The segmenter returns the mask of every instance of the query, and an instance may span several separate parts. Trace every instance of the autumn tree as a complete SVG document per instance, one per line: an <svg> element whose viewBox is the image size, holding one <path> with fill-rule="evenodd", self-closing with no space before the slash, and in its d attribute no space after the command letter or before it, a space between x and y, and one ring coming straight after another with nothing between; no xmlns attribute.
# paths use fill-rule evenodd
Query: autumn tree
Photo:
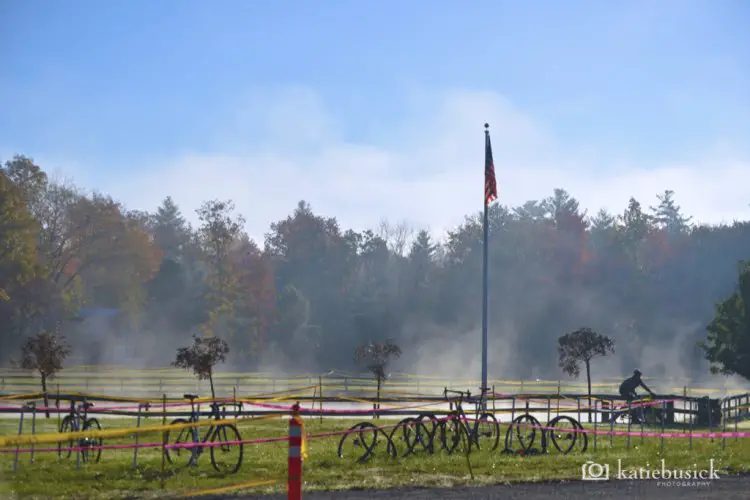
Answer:
<svg viewBox="0 0 750 500"><path fill-rule="evenodd" d="M21 351L21 359L19 363L20 368L24 369L37 371L40 375L45 408L49 408L47 381L63 368L64 361L69 355L71 351L64 337L56 334L43 331L34 336L30 337L23 345ZM50 418L48 410L45 415Z"/></svg>
<svg viewBox="0 0 750 500"><path fill-rule="evenodd" d="M4 345L10 347L19 339L28 326L29 319L41 313L41 306L33 293L33 283L43 271L38 264L35 242L38 226L28 209L22 190L7 177L4 170L0 168L0 287L3 299L0 303L0 341Z"/></svg>
<svg viewBox="0 0 750 500"><path fill-rule="evenodd" d="M243 234L233 247L231 258L235 276L237 288L236 314L234 322L236 330L244 333L239 340L239 355L245 357L257 357L267 345L270 326L277 317L274 310L276 304L275 279L269 256L263 253L259 247L247 235Z"/></svg>
<svg viewBox="0 0 750 500"><path fill-rule="evenodd" d="M699 344L711 366L711 373L726 375L738 375L750 381L750 261L741 261L739 267L739 276L736 290L727 298L715 305L715 317L707 327L708 334L707 339Z"/></svg>
<svg viewBox="0 0 750 500"><path fill-rule="evenodd" d="M174 362L172 362L172 366L188 370L192 370L199 380L209 379L210 384L212 399L216 400L213 378L214 368L216 364L225 362L227 354L229 353L229 347L226 341L216 336L206 337L202 337L193 336L193 343L191 346L179 348Z"/></svg>
<svg viewBox="0 0 750 500"><path fill-rule="evenodd" d="M401 349L393 340L389 339L384 343L372 341L355 348L355 361L359 363L363 363L366 367L375 377L377 381L377 399L379 403L382 383L387 379L386 368L392 358L399 358L402 353Z"/></svg>
<svg viewBox="0 0 750 500"><path fill-rule="evenodd" d="M580 375L580 364L585 364L588 388L589 406L591 405L592 388L591 383L591 361L597 357L602 357L615 352L614 341L607 337L593 331L589 328L582 328L561 336L558 341L559 365L565 373L576 378ZM591 415L589 411L589 421L591 421Z"/></svg>
<svg viewBox="0 0 750 500"><path fill-rule="evenodd" d="M208 291L207 300L208 320L202 327L205 336L210 336L222 329L227 330L231 338L233 332L230 323L234 315L237 296L237 281L233 271L231 252L233 247L240 237L245 221L241 215L234 215L234 202L228 201L213 200L204 203L196 211L201 222L198 232L202 249L208 269L207 278Z"/></svg>
<svg viewBox="0 0 750 500"><path fill-rule="evenodd" d="M41 209L40 203L42 196L48 185L48 178L46 174L32 159L22 155L15 155L12 160L5 162L3 169L7 177L18 189L23 202L24 202L31 213L36 217Z"/></svg>

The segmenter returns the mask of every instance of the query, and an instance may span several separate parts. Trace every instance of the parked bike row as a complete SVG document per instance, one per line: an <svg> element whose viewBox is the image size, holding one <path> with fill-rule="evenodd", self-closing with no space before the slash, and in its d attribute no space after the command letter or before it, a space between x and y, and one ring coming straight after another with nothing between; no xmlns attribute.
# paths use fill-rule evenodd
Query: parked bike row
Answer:
<svg viewBox="0 0 750 500"><path fill-rule="evenodd" d="M191 412L188 418L176 418L169 424L178 428L173 431L163 432L164 452L167 460L170 464L191 466L196 465L200 456L205 452L210 453L211 464L217 472L227 474L236 473L242 464L243 454L242 438L235 424L225 423L210 424L202 437L198 426L189 426L199 422L201 413L195 400L200 397L191 393L183 396L191 402ZM98 431L102 429L98 419L88 417L88 412L95 404L88 402L84 402L77 406L72 400L69 413L60 423L59 432L66 433L81 431ZM99 463L104 439L87 437L58 443L58 454L59 458L70 458L74 450L78 449L82 462ZM219 421L224 420L233 413L229 408L240 404L211 402L210 406L211 410L208 419Z"/></svg>
<svg viewBox="0 0 750 500"><path fill-rule="evenodd" d="M380 453L393 458L422 453L433 454L440 451L450 454L457 453L470 453L474 450L496 451L500 444L500 424L492 413L484 411L480 400L475 400L474 418L469 418L463 408L464 401L471 401L470 392L452 391L460 396L454 402L456 408L445 417L439 418L433 413L422 413L416 417L403 418L394 428L378 427L370 422L362 422L353 426L342 437L338 446L339 458L356 457L357 461L363 462ZM553 418L545 428L532 414L526 413L515 418L510 424L505 434L503 453L518 454L530 454L547 453L552 445L559 453L568 454L578 446L578 451L585 452L588 446L588 439L581 424L574 418L562 415Z"/></svg>

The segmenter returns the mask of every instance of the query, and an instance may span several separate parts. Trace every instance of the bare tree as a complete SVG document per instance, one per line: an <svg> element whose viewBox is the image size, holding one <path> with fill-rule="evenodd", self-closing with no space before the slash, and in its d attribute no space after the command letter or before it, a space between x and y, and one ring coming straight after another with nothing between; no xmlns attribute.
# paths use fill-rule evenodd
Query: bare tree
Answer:
<svg viewBox="0 0 750 500"><path fill-rule="evenodd" d="M385 343L371 342L357 347L355 351L355 361L365 363L368 370L376 377L377 383L377 398L379 406L381 387L383 382L387 378L385 369L392 357L397 358L401 356L402 352L399 346L394 343L390 338Z"/></svg>
<svg viewBox="0 0 750 500"><path fill-rule="evenodd" d="M69 355L71 351L64 338L65 337L44 331L34 336L28 338L21 348L21 359L19 364L22 369L33 370L37 371L40 375L45 408L49 408L49 403L47 389L47 381L63 368L63 362ZM50 414L46 410L46 417L50 419Z"/></svg>
<svg viewBox="0 0 750 500"><path fill-rule="evenodd" d="M588 328L582 328L561 336L558 341L559 364L565 373L577 378L580 374L580 363L585 364L588 387L589 408L591 405L591 378L590 363L593 358L605 356L609 353L614 353L615 349L613 340L603 335L597 333ZM591 412L589 412L589 421L591 421Z"/></svg>
<svg viewBox="0 0 750 500"><path fill-rule="evenodd" d="M178 349L176 358L172 365L179 368L188 369L192 369L194 374L201 380L208 379L210 383L212 399L216 398L212 375L213 377L214 366L219 362L224 363L229 350L227 342L215 336L200 338L193 335L193 344L188 347L183 347Z"/></svg>
<svg viewBox="0 0 750 500"><path fill-rule="evenodd" d="M382 218L378 225L377 233L387 244L390 250L396 255L403 256L414 233L414 229L406 220L402 221L395 225L391 224L386 218Z"/></svg>

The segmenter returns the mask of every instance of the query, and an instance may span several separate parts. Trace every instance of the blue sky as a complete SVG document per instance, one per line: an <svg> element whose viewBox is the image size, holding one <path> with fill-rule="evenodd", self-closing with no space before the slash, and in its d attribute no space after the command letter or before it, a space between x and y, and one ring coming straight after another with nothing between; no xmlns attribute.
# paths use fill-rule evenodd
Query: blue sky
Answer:
<svg viewBox="0 0 750 500"><path fill-rule="evenodd" d="M248 220L248 230L258 239L270 222L286 215L300 197L355 228L373 225L383 216L442 231L481 206L482 123L491 122L501 201L515 204L565 186L592 211L604 206L618 212L632 193L648 205L662 189L675 189L679 203L699 219L714 221L750 216L750 165L750 2L742 0L628 1L344 1L70 1L8 0L0 5L4 28L0 34L0 158L23 152L85 187L108 191L133 208L151 209L167 194L173 195L190 216L202 199L232 197Z"/></svg>

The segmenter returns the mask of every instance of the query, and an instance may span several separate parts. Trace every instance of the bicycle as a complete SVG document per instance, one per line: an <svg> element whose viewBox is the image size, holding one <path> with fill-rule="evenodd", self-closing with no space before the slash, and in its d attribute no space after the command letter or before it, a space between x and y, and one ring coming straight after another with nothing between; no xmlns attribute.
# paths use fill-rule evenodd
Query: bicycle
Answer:
<svg viewBox="0 0 750 500"><path fill-rule="evenodd" d="M450 454L454 452L460 442L464 443L469 454L473 445L480 449L485 446L492 452L498 447L500 427L493 413L482 412L482 398L472 401L470 392L457 391L445 389L445 395L449 392L460 395L455 402L456 409L448 414L446 419L440 423L440 440L442 447ZM474 419L474 425L470 426L467 415L463 408L464 397L475 404ZM480 437L486 437L487 445L480 445ZM488 390L482 389L482 397Z"/></svg>
<svg viewBox="0 0 750 500"><path fill-rule="evenodd" d="M655 399L651 396L640 399L635 399L629 404L624 405L625 409L613 410L616 416L614 422L626 425L657 426L662 426L663 413L660 408L656 408L654 404L649 404ZM627 409L631 404L636 406Z"/></svg>
<svg viewBox="0 0 750 500"><path fill-rule="evenodd" d="M82 431L101 431L101 426L97 418L88 418L88 410L95 404L84 401L77 407L74 400L71 400L69 414L65 416L60 424L59 433L66 433ZM69 440L66 447L63 447L63 441L58 443L58 457L63 458L68 458L72 455L73 448L79 448L81 459L85 462L93 461L95 463L99 462L101 455L103 440L100 436L99 438L82 438ZM67 455L63 456L66 451Z"/></svg>
<svg viewBox="0 0 750 500"><path fill-rule="evenodd" d="M242 464L243 456L243 446L239 431L234 424L211 424L202 439L197 426L179 429L174 444L179 446L163 449L167 459L171 465L185 455L188 459L187 466L195 466L205 447L210 448L211 463L216 471L222 473L236 473ZM172 421L169 425L176 425L195 424L199 422L200 414L200 404L196 403L197 395L185 394L184 398L190 400L191 408L191 414L188 419L178 418ZM211 409L208 417L217 421L226 419L226 404L222 405L213 401L210 405ZM222 454L229 454L233 449L238 451L236 459L228 458L228 465L220 464ZM164 431L164 444L169 444L170 431Z"/></svg>

